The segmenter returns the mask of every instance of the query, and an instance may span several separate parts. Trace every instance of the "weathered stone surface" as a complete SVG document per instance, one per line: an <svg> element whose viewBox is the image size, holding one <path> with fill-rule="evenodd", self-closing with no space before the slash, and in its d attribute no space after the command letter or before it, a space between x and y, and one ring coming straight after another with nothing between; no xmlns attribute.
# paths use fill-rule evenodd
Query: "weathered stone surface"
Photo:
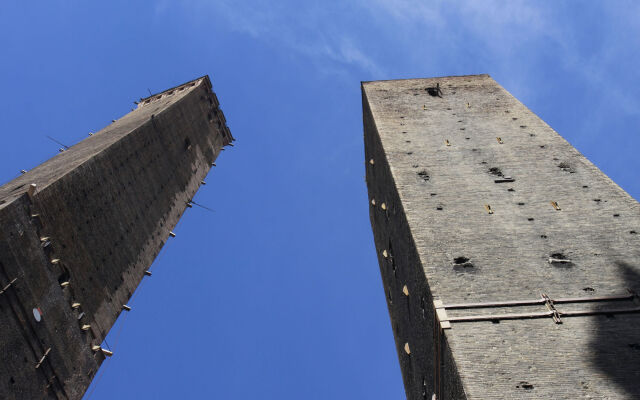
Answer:
<svg viewBox="0 0 640 400"><path fill-rule="evenodd" d="M566 317L557 325L551 318L451 323L451 329L443 330L439 345L434 344L440 330L434 315L434 300L442 300L444 304L539 299L543 292L552 298L603 296L625 294L628 288L640 294L640 205L548 126L487 75L369 82L362 84L366 166L371 220L407 398L428 400L436 392L439 399L640 399L640 313ZM546 312L545 305L475 310L447 310L448 317L484 314ZM555 305L559 311L639 307L637 296L634 300ZM550 258L570 259L571 263L549 263ZM441 363L435 362L440 348Z"/></svg>
<svg viewBox="0 0 640 400"><path fill-rule="evenodd" d="M167 239L222 148L233 140L207 76L141 100L138 108L92 136L0 188L0 290L15 278L14 283L0 294L0 310L3 320L0 324L0 399L80 399L105 357L91 348L100 345ZM38 323L32 309L39 309L42 315ZM27 189L36 183L35 191L31 197ZM35 368L49 348L44 360Z"/></svg>

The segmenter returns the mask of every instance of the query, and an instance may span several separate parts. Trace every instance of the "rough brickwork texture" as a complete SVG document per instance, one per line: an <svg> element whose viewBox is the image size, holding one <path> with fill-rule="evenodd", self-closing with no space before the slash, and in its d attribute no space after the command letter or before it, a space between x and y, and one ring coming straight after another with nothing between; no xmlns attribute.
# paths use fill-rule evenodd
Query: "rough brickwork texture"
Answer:
<svg viewBox="0 0 640 400"><path fill-rule="evenodd" d="M136 109L97 133L0 188L0 291L0 314L3 318L0 328L0 399L80 399L106 356L96 347L100 345L152 263L211 167L220 151L233 140L208 77L203 77L142 100ZM34 308L42 314L39 322L34 318ZM31 184L37 184L32 196L27 191Z"/></svg>
<svg viewBox="0 0 640 400"><path fill-rule="evenodd" d="M640 313L562 317L559 325L551 318L450 323L452 328L441 330L434 311L434 299L447 304L540 299L543 293L552 298L614 296L640 292L640 205L592 164L559 135L487 75L370 82L362 83L366 175L371 219L383 283L408 399L431 399L435 392L440 399L640 399ZM637 297L626 300L555 305L559 311L633 309L639 306ZM471 315L546 312L545 304L494 309L447 310L447 318Z"/></svg>

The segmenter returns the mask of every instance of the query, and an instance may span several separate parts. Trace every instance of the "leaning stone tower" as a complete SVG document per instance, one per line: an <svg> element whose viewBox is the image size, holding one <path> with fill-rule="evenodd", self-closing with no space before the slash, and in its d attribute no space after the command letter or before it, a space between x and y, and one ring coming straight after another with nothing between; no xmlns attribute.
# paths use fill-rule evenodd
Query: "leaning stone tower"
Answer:
<svg viewBox="0 0 640 400"><path fill-rule="evenodd" d="M151 274L149 268L185 210L221 151L233 141L209 78L206 76L141 100L136 109L110 125L0 188L0 310L4 320L0 324L0 399L80 399L106 356L112 355L101 344L120 313L131 309L126 303L142 279Z"/></svg>
<svg viewBox="0 0 640 400"><path fill-rule="evenodd" d="M640 393L640 205L527 108L487 75L366 82L362 86L366 171L370 213L380 269L408 399L639 399Z"/></svg>

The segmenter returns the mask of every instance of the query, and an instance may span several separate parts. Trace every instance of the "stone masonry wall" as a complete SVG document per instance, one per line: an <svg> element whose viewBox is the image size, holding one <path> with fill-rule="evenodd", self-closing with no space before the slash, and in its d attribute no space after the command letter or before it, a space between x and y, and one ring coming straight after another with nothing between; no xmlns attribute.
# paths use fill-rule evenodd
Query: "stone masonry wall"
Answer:
<svg viewBox="0 0 640 400"><path fill-rule="evenodd" d="M152 263L207 174L220 151L233 140L207 76L142 100L138 108L104 129L38 167L0 188L0 218L3 228L0 238L0 287L18 278L0 297L0 309L8 322L0 327L0 398L41 398L80 399L104 358L103 352L93 348L100 345ZM39 322L33 317L33 308L40 310L42 316ZM32 197L26 192L33 182L37 185ZM46 352L42 363L35 367Z"/></svg>
<svg viewBox="0 0 640 400"><path fill-rule="evenodd" d="M640 390L640 205L527 108L487 75L370 82L363 83L363 108L366 166L372 226L407 395L409 399L430 399L435 392L441 399L634 399ZM434 317L434 300L445 304L539 300L543 294L551 298L586 298L591 301L556 305L562 323L555 323L551 317L450 323L451 327L438 334L440 320ZM543 304L482 309L448 310L445 319L486 314L547 312ZM566 316L574 311L588 311L599 315ZM626 295L624 300L599 300L595 298ZM625 314L614 310L632 310Z"/></svg>

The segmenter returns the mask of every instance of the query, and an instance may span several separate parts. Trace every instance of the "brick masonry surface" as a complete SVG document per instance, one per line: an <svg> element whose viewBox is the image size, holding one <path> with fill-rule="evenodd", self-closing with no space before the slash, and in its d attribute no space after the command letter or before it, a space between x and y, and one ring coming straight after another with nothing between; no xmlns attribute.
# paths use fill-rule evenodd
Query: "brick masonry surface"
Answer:
<svg viewBox="0 0 640 400"><path fill-rule="evenodd" d="M98 348L142 279L202 182L222 148L233 140L207 76L141 100L136 109L88 138L0 188L0 316L0 399L81 399L105 356L104 352ZM36 184L34 193L28 193L32 184Z"/></svg>
<svg viewBox="0 0 640 400"><path fill-rule="evenodd" d="M640 205L488 75L368 82L362 83L366 177L368 186L370 214L379 263L407 397L413 399L461 399L640 399L640 313L566 316L557 324L551 317L492 321L452 322L450 329L441 330L434 309L434 299L447 304L540 299L543 293L551 298L596 297L640 293ZM556 304L557 311L636 309L639 305L637 296L628 300ZM447 318L483 314L547 312L544 305L446 311Z"/></svg>

